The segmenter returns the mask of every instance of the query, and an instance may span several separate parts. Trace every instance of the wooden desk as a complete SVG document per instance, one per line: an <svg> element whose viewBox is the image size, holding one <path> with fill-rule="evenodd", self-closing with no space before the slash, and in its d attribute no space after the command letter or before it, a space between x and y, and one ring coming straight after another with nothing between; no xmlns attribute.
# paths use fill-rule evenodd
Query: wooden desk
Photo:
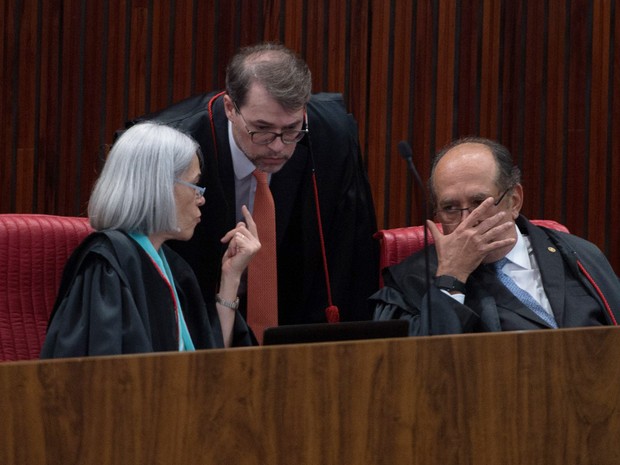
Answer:
<svg viewBox="0 0 620 465"><path fill-rule="evenodd" d="M208 351L194 353L56 360L0 364L0 464L292 464L341 465L368 464L515 464L620 464L620 328L592 328L588 329L390 340Z"/></svg>

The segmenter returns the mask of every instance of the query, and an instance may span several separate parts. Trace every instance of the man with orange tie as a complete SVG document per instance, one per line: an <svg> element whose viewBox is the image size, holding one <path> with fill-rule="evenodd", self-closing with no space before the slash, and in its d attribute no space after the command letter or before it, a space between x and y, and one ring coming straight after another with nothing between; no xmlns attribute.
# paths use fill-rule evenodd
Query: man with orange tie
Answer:
<svg viewBox="0 0 620 465"><path fill-rule="evenodd" d="M261 342L263 328L276 325L371 319L367 298L378 286L378 248L371 235L376 231L376 220L369 185L361 159L356 122L346 111L340 94L311 94L311 73L305 62L289 49L278 44L265 43L241 49L227 66L226 91L192 97L159 112L136 120L156 120L180 129L193 136L200 145L205 159L200 184L206 188L201 220L190 242L171 244L193 267L205 295L211 295L218 281L221 253L215 245L231 226L242 220L241 207L246 204L254 214L262 249L252 262L262 269L249 268L240 288L239 300L224 303L239 307Z"/></svg>

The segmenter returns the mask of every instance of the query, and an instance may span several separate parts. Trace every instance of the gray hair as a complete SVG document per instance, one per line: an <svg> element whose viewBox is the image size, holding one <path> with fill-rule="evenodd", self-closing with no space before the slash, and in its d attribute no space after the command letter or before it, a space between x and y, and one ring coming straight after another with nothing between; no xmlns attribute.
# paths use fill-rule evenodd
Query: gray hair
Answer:
<svg viewBox="0 0 620 465"><path fill-rule="evenodd" d="M226 91L231 98L240 108L245 104L248 91L253 82L259 82L277 102L288 111L295 111L305 106L310 98L312 83L310 70L304 60L283 45L267 42L243 48L233 57L227 68L226 75Z"/></svg>
<svg viewBox="0 0 620 465"><path fill-rule="evenodd" d="M102 172L95 185L89 201L88 212L91 225L95 230L116 229L128 232L136 232L148 235L161 232L173 231L177 229L176 207L174 195L174 180L183 174L189 167L194 156L201 158L199 146L192 138L176 129L154 122L143 122L126 130L114 144L108 156Z"/></svg>
<svg viewBox="0 0 620 465"><path fill-rule="evenodd" d="M521 182L521 173L519 168L514 164L512 156L509 150L504 146L498 142L486 138L475 136L470 136L461 138L450 143L434 156L431 168L431 173L429 181L429 189L433 206L437 202L434 182L435 174L435 170L438 163L448 151L462 144L480 144L487 147L494 157L497 168L497 177L495 181L500 191L508 190L514 187Z"/></svg>

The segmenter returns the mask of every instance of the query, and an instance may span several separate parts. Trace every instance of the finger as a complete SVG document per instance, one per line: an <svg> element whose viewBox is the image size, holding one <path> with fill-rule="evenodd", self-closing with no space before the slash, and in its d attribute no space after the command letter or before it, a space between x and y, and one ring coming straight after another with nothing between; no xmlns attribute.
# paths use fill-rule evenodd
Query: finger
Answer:
<svg viewBox="0 0 620 465"><path fill-rule="evenodd" d="M478 226L481 222L494 215L491 214L495 201L492 197L488 197L463 220L460 225L465 228L474 227Z"/></svg>
<svg viewBox="0 0 620 465"><path fill-rule="evenodd" d="M443 237L443 233L439 230L438 226L436 225L434 221L426 219L426 224L435 242L440 238Z"/></svg>
<svg viewBox="0 0 620 465"><path fill-rule="evenodd" d="M510 232L516 228L512 222L504 222L493 227L484 233L478 235L479 240L477 241L472 238L474 243L478 243L479 252L485 256L499 249L508 248L508 251L516 242L516 236Z"/></svg>
<svg viewBox="0 0 620 465"><path fill-rule="evenodd" d="M223 243L227 243L232 240L236 237L240 237L242 236L246 237L250 235L250 233L243 227L238 226L233 229L229 231L221 238L221 242Z"/></svg>
<svg viewBox="0 0 620 465"><path fill-rule="evenodd" d="M498 240L487 243L482 249L482 254L486 256L487 255L497 250L503 249L513 245L517 242L515 238L506 238L504 239Z"/></svg>
<svg viewBox="0 0 620 465"><path fill-rule="evenodd" d="M247 229L254 235L254 237L258 238L257 228L256 225L248 208L244 205L243 207L242 205L242 213L244 217Z"/></svg>
<svg viewBox="0 0 620 465"><path fill-rule="evenodd" d="M219 240L223 243L228 243L234 236L236 232L236 229L234 229L229 231Z"/></svg>
<svg viewBox="0 0 620 465"><path fill-rule="evenodd" d="M502 211L480 222L478 229L482 235L496 235L500 234L503 235L510 229L515 227L514 222L506 212Z"/></svg>

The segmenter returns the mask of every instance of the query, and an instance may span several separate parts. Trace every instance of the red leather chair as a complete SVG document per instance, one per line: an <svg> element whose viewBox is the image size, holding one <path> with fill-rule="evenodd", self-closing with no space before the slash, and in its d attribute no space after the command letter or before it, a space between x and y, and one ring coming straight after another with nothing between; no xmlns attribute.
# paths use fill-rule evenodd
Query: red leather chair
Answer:
<svg viewBox="0 0 620 465"><path fill-rule="evenodd" d="M69 256L75 248L92 230L86 218L30 214L1 214L0 219L0 361L10 361L34 359L38 358L45 335L49 317L55 301L62 272Z"/></svg>
<svg viewBox="0 0 620 465"><path fill-rule="evenodd" d="M379 240L380 244L380 269L400 262L417 251L422 250L424 246L424 229L422 225L416 226L380 230L374 234L374 238ZM553 220L531 220L531 222L537 225L565 232L570 232L565 226ZM432 244L434 241L431 233L429 231L428 236L428 243ZM383 285L382 278L380 278L380 285ZM441 230L441 224L438 224L439 229Z"/></svg>

